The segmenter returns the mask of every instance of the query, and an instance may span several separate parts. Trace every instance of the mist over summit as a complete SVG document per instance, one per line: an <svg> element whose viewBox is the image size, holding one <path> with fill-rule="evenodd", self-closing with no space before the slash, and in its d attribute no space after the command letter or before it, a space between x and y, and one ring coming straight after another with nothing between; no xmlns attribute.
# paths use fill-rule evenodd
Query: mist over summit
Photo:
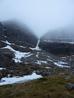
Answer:
<svg viewBox="0 0 74 98"><path fill-rule="evenodd" d="M53 30L48 31L48 32L41 37L41 39L46 40L52 42L74 42L74 27L70 26L65 27L61 28L60 28Z"/></svg>
<svg viewBox="0 0 74 98"><path fill-rule="evenodd" d="M13 20L17 20L29 26L29 28L31 28L35 34L39 37L43 36L44 34L50 30L54 30L59 28L68 26L69 25L74 25L74 1L72 0L61 0L63 1L59 0L1 0L0 3L0 21Z"/></svg>

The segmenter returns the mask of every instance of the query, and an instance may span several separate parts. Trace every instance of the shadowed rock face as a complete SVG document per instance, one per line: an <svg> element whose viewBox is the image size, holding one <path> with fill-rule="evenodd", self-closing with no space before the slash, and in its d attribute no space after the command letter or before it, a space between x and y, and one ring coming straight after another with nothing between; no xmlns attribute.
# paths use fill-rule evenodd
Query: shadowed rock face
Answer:
<svg viewBox="0 0 74 98"><path fill-rule="evenodd" d="M43 40L40 44L40 48L42 48L42 49L47 51L53 54L58 55L69 55L69 56L73 54L74 54L74 44L64 43L57 42L59 43L55 42L43 42Z"/></svg>

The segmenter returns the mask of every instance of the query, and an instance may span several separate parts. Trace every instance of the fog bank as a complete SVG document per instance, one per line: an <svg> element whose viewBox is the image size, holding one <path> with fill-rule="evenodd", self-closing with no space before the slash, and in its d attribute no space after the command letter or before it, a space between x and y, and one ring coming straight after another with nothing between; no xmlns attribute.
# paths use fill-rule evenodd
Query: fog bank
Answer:
<svg viewBox="0 0 74 98"><path fill-rule="evenodd" d="M0 0L0 21L9 20L15 19L20 21L21 22L22 22L27 25L28 25L28 27L32 29L35 34L39 37L40 37L44 34L50 30L56 29L62 27L66 27L70 25L71 27L71 25L74 26L74 0Z"/></svg>

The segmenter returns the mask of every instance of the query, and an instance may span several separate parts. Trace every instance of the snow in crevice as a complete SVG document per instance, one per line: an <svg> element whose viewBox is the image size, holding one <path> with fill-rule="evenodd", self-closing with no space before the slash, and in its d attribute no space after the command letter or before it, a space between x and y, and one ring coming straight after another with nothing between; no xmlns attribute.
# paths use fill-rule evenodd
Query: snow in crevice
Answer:
<svg viewBox="0 0 74 98"><path fill-rule="evenodd" d="M40 50L42 49L39 48L40 38L37 43L35 48L30 48L33 50L41 51Z"/></svg>
<svg viewBox="0 0 74 98"><path fill-rule="evenodd" d="M7 41L1 41L3 42L7 44L7 45L11 45L11 43L6 40Z"/></svg>
<svg viewBox="0 0 74 98"><path fill-rule="evenodd" d="M5 68L0 67L0 71L3 70L7 69Z"/></svg>
<svg viewBox="0 0 74 98"><path fill-rule="evenodd" d="M55 65L62 68L70 68L70 66L68 66L68 63L61 61L57 61L59 62L54 62L54 66Z"/></svg>
<svg viewBox="0 0 74 98"><path fill-rule="evenodd" d="M58 62L60 64L65 65L69 64L67 62L59 61Z"/></svg>
<svg viewBox="0 0 74 98"><path fill-rule="evenodd" d="M17 83L22 83L32 80L40 78L42 78L42 76L41 75L37 75L34 71L31 75L26 75L21 77L17 76L19 77L5 77L1 79L0 84L0 85L4 85Z"/></svg>
<svg viewBox="0 0 74 98"><path fill-rule="evenodd" d="M43 64L47 64L47 61L37 60L35 63L39 65Z"/></svg>
<svg viewBox="0 0 74 98"><path fill-rule="evenodd" d="M19 62L19 63L23 62L21 60L23 57L26 58L31 56L32 55L29 51L29 53L24 53L17 51L16 50L15 57L13 60L17 63Z"/></svg>
<svg viewBox="0 0 74 98"><path fill-rule="evenodd" d="M7 45L8 46L1 48L4 49L5 48L10 50L14 52L15 56L16 57L12 59L17 63L18 61L20 63L22 58L25 57L23 58L30 57L32 54L29 52L22 52L14 50L11 46Z"/></svg>
<svg viewBox="0 0 74 98"><path fill-rule="evenodd" d="M1 41L8 45L15 45L15 43L11 43L6 40L7 41ZM20 45L16 45L22 48L27 48L25 47Z"/></svg>
<svg viewBox="0 0 74 98"><path fill-rule="evenodd" d="M0 49L8 49L14 52L16 51L9 45L6 46Z"/></svg>
<svg viewBox="0 0 74 98"><path fill-rule="evenodd" d="M21 46L18 47L25 48L27 47Z"/></svg>

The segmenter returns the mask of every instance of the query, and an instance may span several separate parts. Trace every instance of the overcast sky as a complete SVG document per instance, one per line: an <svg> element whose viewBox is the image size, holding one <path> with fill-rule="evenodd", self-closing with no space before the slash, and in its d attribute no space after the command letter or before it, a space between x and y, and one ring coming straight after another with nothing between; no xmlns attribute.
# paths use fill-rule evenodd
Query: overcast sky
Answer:
<svg viewBox="0 0 74 98"><path fill-rule="evenodd" d="M12 19L16 19L28 25L33 31L33 33L34 31L36 35L40 37L41 36L45 33L49 31L49 30L56 29L60 27L64 27L70 25L74 25L74 0L0 0L0 21L8 20Z"/></svg>

